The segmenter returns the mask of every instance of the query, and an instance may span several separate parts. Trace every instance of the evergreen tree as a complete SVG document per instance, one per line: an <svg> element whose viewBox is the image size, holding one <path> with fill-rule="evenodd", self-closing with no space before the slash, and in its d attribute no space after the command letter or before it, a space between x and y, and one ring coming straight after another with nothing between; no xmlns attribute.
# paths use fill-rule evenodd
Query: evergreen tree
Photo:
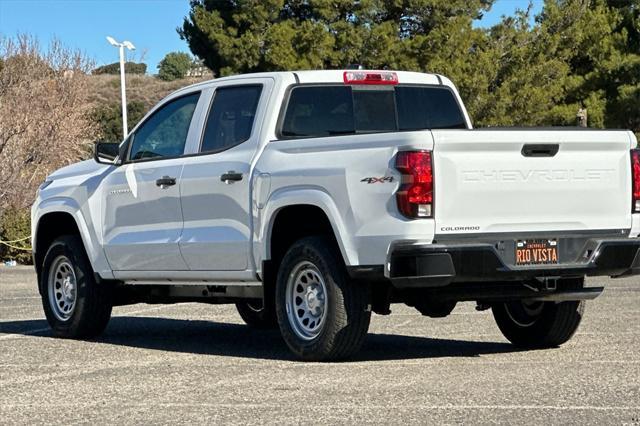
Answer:
<svg viewBox="0 0 640 426"><path fill-rule="evenodd" d="M491 7L493 0L309 0L191 0L191 10L178 31L193 52L218 76L250 72L307 69L339 69L355 63L371 69L386 68L438 73L450 77L457 86L476 126L509 126L576 125L578 109L587 108L589 127L612 127L631 128L640 135L640 0L545 0L543 10L532 22L531 7L504 18L497 25L487 29L475 27L472 23Z"/></svg>
<svg viewBox="0 0 640 426"><path fill-rule="evenodd" d="M267 0L263 1L239 0L192 0L190 13L179 30L180 36L187 41L192 52L203 60L216 76L259 71L334 68L342 68L350 64L357 63L369 68L398 68L416 70L424 69L425 59L436 53L420 50L428 46L429 35L445 26L449 32L472 31L471 22L489 8L494 0L452 0L445 2L438 0L363 0L356 2L349 0Z"/></svg>

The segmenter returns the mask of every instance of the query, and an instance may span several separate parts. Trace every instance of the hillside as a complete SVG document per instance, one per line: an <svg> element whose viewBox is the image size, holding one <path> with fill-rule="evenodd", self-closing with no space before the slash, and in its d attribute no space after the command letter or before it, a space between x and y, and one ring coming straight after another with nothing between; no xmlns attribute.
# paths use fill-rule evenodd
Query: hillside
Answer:
<svg viewBox="0 0 640 426"><path fill-rule="evenodd" d="M174 91L181 88L205 80L196 78L186 78L167 82L152 76L144 75L130 74L126 76L127 102L142 102L145 106L147 110L164 97ZM121 102L120 95L120 77L117 75L91 75L89 78L89 100L93 106L117 104Z"/></svg>

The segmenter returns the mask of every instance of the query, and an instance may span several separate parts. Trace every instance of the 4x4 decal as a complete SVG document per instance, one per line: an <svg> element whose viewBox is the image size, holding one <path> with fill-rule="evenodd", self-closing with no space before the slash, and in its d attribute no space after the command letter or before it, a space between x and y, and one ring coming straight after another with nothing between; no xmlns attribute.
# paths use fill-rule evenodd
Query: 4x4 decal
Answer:
<svg viewBox="0 0 640 426"><path fill-rule="evenodd" d="M364 178L359 182L364 182L368 184L381 183L390 183L394 181L394 180L393 176L385 176L383 177L368 177Z"/></svg>

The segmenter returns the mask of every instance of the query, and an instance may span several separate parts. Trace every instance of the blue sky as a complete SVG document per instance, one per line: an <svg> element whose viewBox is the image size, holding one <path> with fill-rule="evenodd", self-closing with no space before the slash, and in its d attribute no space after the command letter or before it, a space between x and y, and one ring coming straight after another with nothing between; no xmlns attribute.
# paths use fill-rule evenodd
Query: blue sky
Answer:
<svg viewBox="0 0 640 426"><path fill-rule="evenodd" d="M99 65L117 61L117 49L108 44L105 37L111 34L117 41L130 40L138 49L133 56L137 61L142 53L150 73L157 73L157 63L170 51L189 51L185 42L180 39L176 32L189 10L189 0L0 0L0 34L11 37L19 32L35 34L43 44L47 44L52 37L57 37L68 47L81 49ZM526 9L529 0L497 0L492 10L476 26L490 26L498 22L502 15L512 15L516 8ZM534 0L534 13L539 12L542 6L542 0Z"/></svg>

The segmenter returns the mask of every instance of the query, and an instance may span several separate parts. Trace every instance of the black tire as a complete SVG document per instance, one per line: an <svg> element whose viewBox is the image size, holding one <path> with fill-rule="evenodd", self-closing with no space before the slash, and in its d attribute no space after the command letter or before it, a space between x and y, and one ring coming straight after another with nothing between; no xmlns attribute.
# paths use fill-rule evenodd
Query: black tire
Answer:
<svg viewBox="0 0 640 426"><path fill-rule="evenodd" d="M556 347L568 341L575 333L580 323L584 313L585 301L574 301L557 303L553 302L536 302L526 303L518 301L515 302L502 303L492 306L493 315L500 330L509 341L516 346L526 348L547 348ZM562 283L567 287L573 288L582 287L583 279L578 280L572 280Z"/></svg>
<svg viewBox="0 0 640 426"><path fill-rule="evenodd" d="M250 301L236 303L236 307L239 314L245 323L250 327L258 329L272 329L278 326L276 313L274 307L264 306L264 301L260 300Z"/></svg>
<svg viewBox="0 0 640 426"><path fill-rule="evenodd" d="M329 239L322 237L307 237L298 241L291 246L283 258L278 271L275 302L278 321L283 338L291 350L301 359L309 361L324 361L344 359L352 355L359 350L366 337L371 315L369 302L370 292L368 285L352 283L348 275L337 247ZM326 294L324 301L324 309L323 322L316 336L306 338L300 337L300 332L295 330L294 319L288 318L287 305L287 286L289 279L293 279L296 271L302 264L314 266L325 284Z"/></svg>
<svg viewBox="0 0 640 426"><path fill-rule="evenodd" d="M107 283L96 283L92 269L81 240L78 236L66 235L58 238L51 244L44 258L40 282L44 312L48 322L56 336L68 338L92 338L103 332L107 325L111 315L112 305L112 287ZM55 283L53 293L49 285L54 261L58 264L67 260L75 276L75 303L73 308L68 314L68 318L59 318L60 313L56 314L52 305L55 301L56 296Z"/></svg>

